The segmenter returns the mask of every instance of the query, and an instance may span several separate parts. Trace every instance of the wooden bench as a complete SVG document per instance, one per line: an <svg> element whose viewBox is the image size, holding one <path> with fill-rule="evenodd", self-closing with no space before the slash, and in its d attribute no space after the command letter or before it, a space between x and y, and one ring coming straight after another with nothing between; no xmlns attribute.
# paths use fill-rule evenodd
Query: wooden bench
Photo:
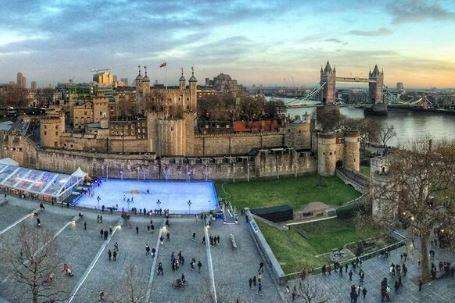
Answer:
<svg viewBox="0 0 455 303"><path fill-rule="evenodd" d="M235 239L233 234L230 234L229 237L229 239L231 243L233 249L237 249L237 247L238 247Z"/></svg>

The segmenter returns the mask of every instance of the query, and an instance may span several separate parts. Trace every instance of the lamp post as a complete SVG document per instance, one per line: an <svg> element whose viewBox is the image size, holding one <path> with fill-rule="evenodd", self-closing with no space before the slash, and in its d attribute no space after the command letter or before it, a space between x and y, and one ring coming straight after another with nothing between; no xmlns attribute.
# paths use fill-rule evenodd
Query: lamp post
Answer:
<svg viewBox="0 0 455 303"><path fill-rule="evenodd" d="M187 214L191 214L191 205L192 203L189 199L187 203L189 208L189 213Z"/></svg>

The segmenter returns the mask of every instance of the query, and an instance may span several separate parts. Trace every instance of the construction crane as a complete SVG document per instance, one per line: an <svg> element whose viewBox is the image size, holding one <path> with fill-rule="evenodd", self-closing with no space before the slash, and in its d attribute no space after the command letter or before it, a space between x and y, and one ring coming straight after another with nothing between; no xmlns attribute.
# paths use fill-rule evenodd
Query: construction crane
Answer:
<svg viewBox="0 0 455 303"><path fill-rule="evenodd" d="M98 73L101 72L110 72L111 70L111 68L96 69L94 68L89 70L92 72Z"/></svg>

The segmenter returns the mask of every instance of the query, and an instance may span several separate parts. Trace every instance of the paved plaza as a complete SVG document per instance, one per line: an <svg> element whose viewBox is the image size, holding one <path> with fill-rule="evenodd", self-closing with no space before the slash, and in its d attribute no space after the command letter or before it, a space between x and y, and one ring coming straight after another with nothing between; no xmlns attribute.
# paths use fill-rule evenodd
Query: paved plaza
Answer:
<svg viewBox="0 0 455 303"><path fill-rule="evenodd" d="M132 217L127 226L118 214L103 214L103 223L97 223L98 212L89 210L46 205L46 209L39 214L43 228L51 233L58 248L60 262L71 264L74 276L63 281L67 302L99 302L99 292L104 290L107 302L118 302L127 280L127 269L134 265L135 275L132 283L144 303L148 297L149 302L213 302L212 295L215 291L219 302L292 302L284 286L277 287L266 268L263 277L263 294L258 294L257 288L249 289L248 280L257 273L259 264L262 260L247 225L243 219L237 224L225 224L217 221L207 229L208 235L220 236L220 244L208 247L201 242L205 233L204 222L194 217L171 218L169 228L170 240L165 238L162 245L158 239L165 222L163 217ZM446 278L427 283L419 293L417 284L410 280L418 275L417 252L407 260L408 274L403 279L403 287L397 294L393 289L393 280L389 274L390 263L400 264L400 254L404 251L403 247L392 252L387 260L377 257L364 261L362 266L365 272L365 286L368 291L366 298L359 298L358 302L380 302L380 281L387 276L392 292L392 302L455 302L455 278ZM17 245L19 228L23 224L35 225L35 219L31 213L39 208L39 203L7 196L8 204L0 206L0 248ZM341 278L338 272L329 276L315 275L306 278L321 292L328 302L350 302L349 291L352 284L359 284L358 274L354 273L352 283L345 271ZM8 264L0 262L0 302L23 302L23 287L13 281ZM170 263L172 251L176 256L180 251L185 259L185 264L173 272ZM441 260L454 262L454 255L445 250L436 250L435 265ZM188 284L184 289L175 289L170 285L184 273ZM109 261L107 251L113 251L116 242L119 246L117 261ZM145 244L157 250L156 259L145 253ZM202 263L201 270L190 268L191 258ZM99 234L100 228L113 231L106 240ZM164 275L156 275L159 262L163 265ZM229 238L232 233L238 248L233 248ZM300 280L295 280L288 283L291 290ZM152 219L155 231L146 230ZM79 211L84 213L83 220L78 220ZM300 297L294 302L304 302ZM83 222L87 225L86 231Z"/></svg>
<svg viewBox="0 0 455 303"><path fill-rule="evenodd" d="M136 266L134 285L145 303L147 297L152 302L211 302L213 292L217 294L218 302L280 302L279 288L273 282L266 270L263 276L263 293L257 294L257 289L248 289L248 279L256 274L259 264L262 260L251 237L246 223L234 224L213 223L208 230L208 235L220 236L220 245L208 247L201 242L206 232L202 220L192 217L170 218L169 233L171 238L159 244L160 229L164 224L164 217L132 217L129 224L116 228L123 221L118 214L103 214L103 223L97 223L96 217L99 213L94 211L54 206L45 204L46 209L39 214L42 224L42 230L47 229L55 238L61 264L67 263L71 265L74 276L64 278L65 297L68 302L99 302L99 291L105 291L107 302L118 301L127 278L126 271L129 265ZM39 207L39 203L8 196L8 204L0 206L0 233L0 246L17 245L19 226L23 224L35 225L35 219L31 213ZM0 263L0 300L7 302L22 302L24 288L13 281L9 272L8 264ZM177 255L180 251L185 259L184 265L174 272L171 268L170 261L172 251ZM174 289L171 285L183 272L189 285L183 289ZM113 251L115 242L119 247L117 261L108 261L107 250ZM99 229L114 229L106 241L100 236ZM190 264L192 258L202 263L201 272L196 268L191 271ZM146 253L145 244L157 250L156 260ZM234 234L238 247L234 250L228 237ZM157 275L157 267L160 262L163 266L164 275ZM146 230L152 218L155 228L154 232ZM85 216L75 223L70 223L77 218L80 211ZM86 231L83 222L87 225Z"/></svg>

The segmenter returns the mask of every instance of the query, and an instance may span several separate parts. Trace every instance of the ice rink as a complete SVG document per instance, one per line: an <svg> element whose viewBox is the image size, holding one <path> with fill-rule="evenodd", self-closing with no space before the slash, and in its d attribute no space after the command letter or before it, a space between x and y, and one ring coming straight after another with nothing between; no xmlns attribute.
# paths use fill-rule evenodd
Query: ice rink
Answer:
<svg viewBox="0 0 455 303"><path fill-rule="evenodd" d="M112 207L116 207L120 212L123 208L125 211L134 208L141 210L145 209L148 211L156 209L169 209L170 213L179 214L193 214L217 209L218 205L218 199L213 181L195 181L191 182L179 181L161 181L147 180L143 181L127 180L102 180L100 185L94 184L89 194L83 194L76 202L77 206L100 209L103 205L107 208ZM191 201L190 206L188 201Z"/></svg>

